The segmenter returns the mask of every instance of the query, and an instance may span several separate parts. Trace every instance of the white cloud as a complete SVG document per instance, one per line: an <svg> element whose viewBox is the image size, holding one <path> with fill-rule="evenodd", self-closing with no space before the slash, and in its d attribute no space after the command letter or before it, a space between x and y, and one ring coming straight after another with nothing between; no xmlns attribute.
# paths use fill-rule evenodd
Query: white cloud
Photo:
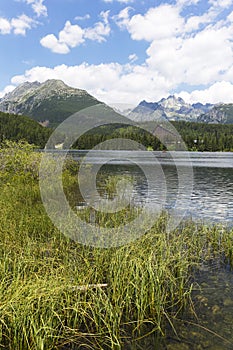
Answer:
<svg viewBox="0 0 233 350"><path fill-rule="evenodd" d="M0 91L0 98L1 98L6 94L14 90L15 88L15 86L13 85L9 85L5 87L4 90Z"/></svg>
<svg viewBox="0 0 233 350"><path fill-rule="evenodd" d="M228 15L227 19L228 21L233 22L233 11Z"/></svg>
<svg viewBox="0 0 233 350"><path fill-rule="evenodd" d="M24 14L23 14L15 18L13 18L10 20L4 18L0 18L0 34L7 35L5 34L9 34L12 32L17 35L25 35L27 30L31 29L34 24L38 23L31 18Z"/></svg>
<svg viewBox="0 0 233 350"><path fill-rule="evenodd" d="M219 7L226 8L231 7L229 6L233 5L233 1L231 0L209 0L209 3L215 7Z"/></svg>
<svg viewBox="0 0 233 350"><path fill-rule="evenodd" d="M51 78L61 79L70 86L85 89L100 100L110 104L117 103L137 103L144 99L151 101L156 101L172 92L183 90L178 87L185 83L189 88L189 92L195 85L195 89L191 94L183 91L180 94L185 100L216 103L221 101L226 102L232 101L233 63L232 59L233 55L233 11L222 6L229 4L229 0L210 0L208 9L197 15L185 15L184 7L193 4L197 4L199 0L178 0L176 5L165 4L153 7L143 14L135 14L130 7L126 7L113 18L121 30L127 30L133 40L148 42L147 59L140 65L135 63L138 52L128 55L129 63L125 65L115 63L92 65L86 63L76 66L59 65L53 68L41 67L35 67L27 71L22 75L13 77L12 84L16 85L26 81L44 81ZM110 35L111 31L109 23L109 11L101 12L101 20L90 27L74 25L67 21L64 27L57 35L50 34L41 39L41 44L54 52L64 54L88 40L103 41ZM8 22L0 21L0 32L9 32ZM9 21L12 30L12 25Z"/></svg>
<svg viewBox="0 0 233 350"><path fill-rule="evenodd" d="M119 28L123 30L124 29L128 29L128 25L130 18L129 13L132 9L131 7L127 7L120 11L121 12L117 15L113 16L113 18L118 26L119 26Z"/></svg>
<svg viewBox="0 0 233 350"><path fill-rule="evenodd" d="M70 49L78 46L85 42L86 38L93 41L102 42L106 40L105 38L110 35L111 29L108 21L109 11L105 12L101 12L100 16L103 20L95 23L93 27L82 28L81 26L77 25L72 25L70 21L66 22L64 27L59 33L58 38L53 34L49 34L40 40L41 45L51 50L52 52L62 54L66 54L70 52Z"/></svg>
<svg viewBox="0 0 233 350"><path fill-rule="evenodd" d="M188 33L198 30L202 24L204 24L211 23L212 19L210 15L206 14L205 14L201 16L192 16L188 18L185 24L185 31Z"/></svg>
<svg viewBox="0 0 233 350"><path fill-rule="evenodd" d="M83 16L77 16L76 15L75 20L79 21L77 20L85 20L90 19L90 16L91 15L87 14Z"/></svg>
<svg viewBox="0 0 233 350"><path fill-rule="evenodd" d="M108 21L109 11L105 11L107 12L101 12L100 16L102 17L103 22L98 22L93 26L95 27L85 29L84 32L84 37L87 39L99 42L102 42L106 40L105 37L110 35L111 29Z"/></svg>
<svg viewBox="0 0 233 350"><path fill-rule="evenodd" d="M17 85L27 81L38 81L42 82L48 79L61 79L67 84L74 87L85 89L100 100L109 103L127 103L134 104L139 102L146 97L150 100L159 99L168 94L169 90L171 87L170 82L148 70L147 67L141 66L121 65L117 63L102 64L96 65L91 65L84 63L77 66L60 65L53 68L41 67L35 67L27 71L22 75L16 76L12 78L12 84Z"/></svg>
<svg viewBox="0 0 233 350"><path fill-rule="evenodd" d="M84 33L84 32L82 28L78 25L73 25L69 22L71 21L67 21L64 28L59 34L59 38L58 42L61 44L63 43L67 45L68 47L73 48L79 45L84 42L84 37L83 39Z"/></svg>
<svg viewBox="0 0 233 350"><path fill-rule="evenodd" d="M4 34L10 34L12 28L11 25L10 21L8 21L8 20L4 18L0 18L0 34L6 35Z"/></svg>
<svg viewBox="0 0 233 350"><path fill-rule="evenodd" d="M19 35L25 35L27 29L31 29L33 24L35 23L35 21L29 17L23 14L23 15L20 16L11 20L11 25L13 29L14 34Z"/></svg>
<svg viewBox="0 0 233 350"><path fill-rule="evenodd" d="M176 5L163 4L149 9L145 14L138 14L130 15L130 8L126 6L114 19L120 29L126 29L130 34L132 39L139 41L143 40L149 42L149 46L146 52L148 57L145 63L152 72L162 76L167 80L176 88L180 84L185 83L189 85L208 85L220 80L228 80L233 78L232 58L233 54L233 41L232 43L233 32L232 13L227 13L223 5L229 5L230 0L212 1L206 12L202 13L198 16L184 16L183 11L183 7L199 1L196 0L178 0Z"/></svg>
<svg viewBox="0 0 233 350"><path fill-rule="evenodd" d="M176 5L177 3L177 6L185 7L187 6L194 5L199 4L197 3L201 0L177 0Z"/></svg>
<svg viewBox="0 0 233 350"><path fill-rule="evenodd" d="M62 54L66 54L70 52L70 50L67 44L59 42L59 41L53 34L49 34L41 39L40 42L42 46L51 50L52 52Z"/></svg>
<svg viewBox="0 0 233 350"><path fill-rule="evenodd" d="M156 39L162 39L168 37L170 37L182 32L184 26L184 22L183 18L179 15L179 8L171 5L165 4L166 5L161 5L155 8L150 8L145 15L138 14L131 17L129 17L129 7L121 11L116 19L118 24L121 28L125 27L129 32L133 40L145 40L150 42Z"/></svg>
<svg viewBox="0 0 233 350"><path fill-rule="evenodd" d="M31 5L33 10L36 14L38 17L43 16L47 16L47 7L43 4L44 2L44 0L24 0L27 4Z"/></svg>
<svg viewBox="0 0 233 350"><path fill-rule="evenodd" d="M148 67L139 65L133 66L129 64L125 65L114 63L95 65L91 65L85 63L75 66L60 65L53 68L43 67L35 67L27 71L22 75L14 76L11 81L12 85L5 89L5 93L10 91L16 86L27 81L33 82L34 81L44 82L48 79L60 79L70 86L87 90L91 94L100 100L111 105L122 104L130 104L135 105L144 99L148 101L157 101L169 95L170 91L174 89L174 85L168 80L154 71L150 71ZM190 93L183 91L177 94L182 97L185 101L190 102L214 103L223 102L227 103L232 102L233 90L233 84L226 81L217 82L205 89L197 89ZM0 96L4 96L1 91Z"/></svg>
<svg viewBox="0 0 233 350"><path fill-rule="evenodd" d="M203 104L207 102L210 103L217 103L221 102L228 103L232 103L233 90L233 86L230 82L222 81L223 82L218 82L209 87L209 88L201 90L195 90L190 93L183 91L177 94L177 95L181 97L186 101L190 103L194 103L199 102L203 103Z"/></svg>
<svg viewBox="0 0 233 350"><path fill-rule="evenodd" d="M196 35L184 39L179 37L177 38L170 38L152 43L147 51L149 57L147 60L147 64L155 70L159 71L162 75L171 80L177 85L184 82L191 85L208 84L215 82L215 81L224 79L232 65L232 51L231 34L227 28L214 29L213 27L200 32Z"/></svg>

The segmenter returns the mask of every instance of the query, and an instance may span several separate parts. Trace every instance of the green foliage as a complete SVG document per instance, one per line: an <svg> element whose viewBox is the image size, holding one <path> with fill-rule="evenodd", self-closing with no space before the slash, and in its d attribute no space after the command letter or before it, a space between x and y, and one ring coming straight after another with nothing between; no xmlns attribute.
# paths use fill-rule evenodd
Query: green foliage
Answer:
<svg viewBox="0 0 233 350"><path fill-rule="evenodd" d="M34 144L43 149L47 141L52 132L52 130L43 127L36 122L29 118L24 116L18 115L14 115L0 112L0 143L5 140L9 140L18 141L23 139L30 143Z"/></svg>
<svg viewBox="0 0 233 350"><path fill-rule="evenodd" d="M174 122L174 126L181 135L189 150L204 151L233 151L233 124L228 125L218 124L195 123L185 122Z"/></svg>
<svg viewBox="0 0 233 350"><path fill-rule="evenodd" d="M25 178L29 178L38 179L38 173L39 165L41 157L41 154L37 152L33 152L35 145L31 145L25 141L21 141L17 142L8 140L2 142L0 149L0 179L10 180L14 179L14 177Z"/></svg>
<svg viewBox="0 0 233 350"><path fill-rule="evenodd" d="M197 123L180 121L178 122L171 122L181 136L185 143L189 151L233 151L233 124L226 125L220 124ZM118 124L112 124L110 125L104 125L97 128L94 128L80 137L73 146L73 148L82 149L91 149L102 142L115 138L122 138L134 140L142 144L147 148L151 150L162 150L166 148L156 137L140 128ZM9 140L18 141L23 139L28 142L34 144L39 148L43 148L52 133L51 129L43 127L36 122L27 117L8 114L0 112L0 143L5 140ZM65 135L58 135L52 146L53 147L57 144L64 142L63 148L70 147L66 144ZM153 121L146 123L142 123L142 126L149 126L153 131ZM170 146L177 149L177 145ZM71 105L71 110L75 107ZM61 108L57 104L57 109ZM227 108L228 104L223 107ZM71 111L67 115L71 115ZM54 114L55 109L52 110Z"/></svg>
<svg viewBox="0 0 233 350"><path fill-rule="evenodd" d="M181 136L189 151L233 151L233 124L228 125L218 124L197 123L180 121L178 122L171 122ZM158 139L151 134L141 129L148 126L152 131L155 123L149 122L147 123L141 123L142 128L122 125L119 124L102 126L94 129L80 137L73 146L74 148L81 149L91 149L100 143L113 138L124 138L137 141L145 146L146 148L156 150L162 150L166 148ZM170 147L178 150L178 144L174 143L171 143Z"/></svg>

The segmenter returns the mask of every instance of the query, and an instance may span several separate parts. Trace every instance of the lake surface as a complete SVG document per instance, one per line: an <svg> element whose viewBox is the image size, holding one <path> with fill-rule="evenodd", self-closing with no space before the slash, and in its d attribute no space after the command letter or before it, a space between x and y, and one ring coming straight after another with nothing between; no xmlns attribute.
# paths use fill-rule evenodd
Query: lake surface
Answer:
<svg viewBox="0 0 233 350"><path fill-rule="evenodd" d="M133 179L133 189L132 202L138 205L143 205L146 203L152 206L157 203L161 204L161 189L162 187L165 200L163 204L163 208L170 211L176 207L177 210L185 211L185 217L207 222L219 222L227 226L231 226L233 222L233 153L211 152L159 152L137 151L111 151L95 150L90 152L84 151L71 151L72 155L75 159L80 161L85 159L85 162L92 165L97 174L96 178L97 188L103 194L106 178L117 175L120 177L124 175L129 176Z"/></svg>

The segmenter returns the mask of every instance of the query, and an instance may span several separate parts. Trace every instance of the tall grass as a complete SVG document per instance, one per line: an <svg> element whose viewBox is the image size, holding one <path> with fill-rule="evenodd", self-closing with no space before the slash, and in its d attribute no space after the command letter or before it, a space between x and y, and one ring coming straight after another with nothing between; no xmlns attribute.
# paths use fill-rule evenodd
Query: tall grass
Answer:
<svg viewBox="0 0 233 350"><path fill-rule="evenodd" d="M165 334L167 321L172 325L173 318L181 315L183 309L191 305L193 273L202 263L214 257L232 263L233 232L228 232L220 227L198 226L191 222L184 224L168 236L165 229L167 217L163 214L149 232L136 241L123 247L107 249L85 247L63 236L54 226L46 214L40 198L38 182L38 166L40 155L22 145L11 144L9 148L5 148L0 151L2 163L0 174L0 295L0 348L12 350L79 349L125 349L132 339L141 338L152 332L159 338ZM72 161L65 171L64 182L67 192L76 182ZM120 223L123 218L117 217L116 222ZM98 284L108 284L103 289ZM71 202L75 200L72 192Z"/></svg>

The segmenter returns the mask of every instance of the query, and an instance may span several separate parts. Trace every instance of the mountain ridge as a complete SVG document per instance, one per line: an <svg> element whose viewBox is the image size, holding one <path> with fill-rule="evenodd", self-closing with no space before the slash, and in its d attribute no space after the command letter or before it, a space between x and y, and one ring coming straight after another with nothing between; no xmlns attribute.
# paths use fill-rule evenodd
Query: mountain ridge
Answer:
<svg viewBox="0 0 233 350"><path fill-rule="evenodd" d="M148 102L144 100L140 102L138 106L127 116L137 121L152 120L157 120L161 118L164 118L171 121L181 121L179 120L188 121L197 121L197 118L201 115L208 112L215 105L209 104L204 105L199 102L195 104L190 104L185 102L181 97L176 97L175 95L171 95L166 98L162 98L162 99L156 102ZM145 120L144 116L147 118Z"/></svg>
<svg viewBox="0 0 233 350"><path fill-rule="evenodd" d="M10 113L28 116L44 125L48 125L52 127L58 125L71 115L85 108L99 104L107 105L101 102L85 90L71 87L67 85L61 80L50 79L42 83L37 81L33 82L26 82L20 85L0 99L0 111ZM119 112L124 116L137 122L153 121L154 120L184 121L208 123L214 123L233 124L233 104L223 104L225 103L212 104L208 103L204 104L198 102L191 104L184 101L181 97L174 95L170 95L166 98L163 98L156 102L148 102L145 100L141 101L137 107L132 110L128 110L125 112Z"/></svg>
<svg viewBox="0 0 233 350"><path fill-rule="evenodd" d="M18 86L11 92L6 94L0 101L0 111L13 114L26 115L39 122L49 121L50 126L55 126L64 121L67 117L84 108L102 103L82 89L78 89L70 87L61 80L51 79L43 83L35 82L26 82Z"/></svg>

